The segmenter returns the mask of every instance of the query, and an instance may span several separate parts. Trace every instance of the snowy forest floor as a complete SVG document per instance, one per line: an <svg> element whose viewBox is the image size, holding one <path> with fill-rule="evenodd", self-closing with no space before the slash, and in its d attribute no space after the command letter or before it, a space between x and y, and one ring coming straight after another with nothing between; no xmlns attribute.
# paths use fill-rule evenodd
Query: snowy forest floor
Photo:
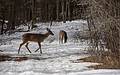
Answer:
<svg viewBox="0 0 120 75"><path fill-rule="evenodd" d="M35 24L39 27L34 29L29 32L18 32L14 33L10 35L2 35L0 36L1 40L0 50L2 50L1 55L7 55L11 57L6 61L4 61L0 62L0 75L118 75L120 74L120 70L118 69L100 69L88 68L88 66L97 65L98 65L98 63L84 62L80 61L78 62L75 60L82 58L88 57L87 51L86 49L88 46L86 42L81 42L77 40L76 39L75 34L80 31L83 31L84 28L85 30L87 25L86 21L81 20L78 20L74 21L65 23L59 22L55 22L51 28L51 29L55 35L53 36L49 36L42 44L42 48L43 54L41 54L38 52L34 52L38 47L37 43L31 43L30 42L29 47L32 52L31 55L23 45L20 52L20 54L17 54L18 48L21 42L21 36L25 33L30 33L30 32L34 33L44 33L46 32L46 28L49 27L49 23L41 23ZM59 44L58 41L58 35L60 30L65 30L68 34L68 42L64 44ZM26 26L21 26L20 29L24 29L25 30L27 29ZM11 58L12 56L12 60Z"/></svg>

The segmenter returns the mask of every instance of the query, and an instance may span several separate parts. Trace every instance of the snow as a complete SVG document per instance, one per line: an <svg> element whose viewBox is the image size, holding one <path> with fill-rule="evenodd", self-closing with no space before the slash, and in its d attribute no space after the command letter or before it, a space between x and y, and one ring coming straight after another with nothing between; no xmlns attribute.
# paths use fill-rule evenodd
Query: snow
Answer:
<svg viewBox="0 0 120 75"><path fill-rule="evenodd" d="M24 33L28 33L26 32L17 32L9 36L10 35L5 35L1 36L0 34L0 38L3 39L7 40L7 43L3 44L0 46L0 50L4 50L3 54L7 54L13 57L20 56L25 56L29 58L29 60L19 61L21 62L15 61L10 61L0 62L0 75L118 75L120 74L120 70L112 69L98 69L96 70L92 68L88 68L87 66L96 65L99 63L82 62L82 61L78 63L72 62L75 61L81 58L87 57L88 55L86 51L87 46L88 47L86 42L76 42L74 36L75 32L84 30L81 28L86 28L87 24L86 21L80 20L76 20L74 21L65 23L59 22L54 22L52 27L51 28L51 29L55 35L54 36L50 36L43 42L42 43L42 48L43 54L40 54L38 50L38 52L34 52L38 47L37 43L32 42L32 43L29 44L29 47L32 52L31 55L23 45L21 49L19 56L17 53L18 48L21 42L21 37ZM58 41L58 34L60 30L65 30L68 34L68 38L69 36L68 42L64 44L59 44ZM39 27L34 29L31 31L29 32L36 33L44 33L47 31L45 30L48 26L49 28L49 23L38 23L37 26L39 26ZM20 28L25 28L21 26Z"/></svg>

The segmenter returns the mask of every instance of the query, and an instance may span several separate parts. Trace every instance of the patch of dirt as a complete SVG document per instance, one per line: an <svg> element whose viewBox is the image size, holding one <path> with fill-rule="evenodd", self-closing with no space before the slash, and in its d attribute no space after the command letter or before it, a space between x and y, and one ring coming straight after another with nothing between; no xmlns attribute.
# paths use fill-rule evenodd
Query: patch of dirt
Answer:
<svg viewBox="0 0 120 75"><path fill-rule="evenodd" d="M101 56L103 57L97 56L91 56L89 57L84 58L80 59L77 59L77 61L90 62L97 63L101 63L99 65L91 66L89 66L89 68L102 69L120 69L120 59L110 56Z"/></svg>
<svg viewBox="0 0 120 75"><path fill-rule="evenodd" d="M12 57L7 55L1 54L0 55L0 62L7 61L16 61L20 62L21 61L28 60L28 57Z"/></svg>

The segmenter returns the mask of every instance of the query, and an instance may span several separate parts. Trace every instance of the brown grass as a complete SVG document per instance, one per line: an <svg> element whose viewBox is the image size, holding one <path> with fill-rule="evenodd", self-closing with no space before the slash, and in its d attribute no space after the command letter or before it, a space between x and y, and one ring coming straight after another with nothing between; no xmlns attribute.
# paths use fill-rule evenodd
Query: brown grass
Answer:
<svg viewBox="0 0 120 75"><path fill-rule="evenodd" d="M91 57L81 58L83 59L78 59L78 61L82 61L81 60L84 62L90 62L97 63L101 63L103 64L93 66L89 66L89 68L102 69L120 69L120 59L116 58L112 56L101 56L103 57L97 56L89 56Z"/></svg>

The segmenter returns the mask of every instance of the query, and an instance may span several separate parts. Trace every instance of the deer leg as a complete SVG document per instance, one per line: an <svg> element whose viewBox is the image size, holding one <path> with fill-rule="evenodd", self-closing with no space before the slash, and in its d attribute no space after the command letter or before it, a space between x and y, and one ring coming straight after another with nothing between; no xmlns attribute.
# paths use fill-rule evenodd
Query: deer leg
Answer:
<svg viewBox="0 0 120 75"><path fill-rule="evenodd" d="M62 45L64 40L63 39L63 35L61 38L61 41Z"/></svg>
<svg viewBox="0 0 120 75"><path fill-rule="evenodd" d="M39 48L35 51L36 53L39 49Z"/></svg>
<svg viewBox="0 0 120 75"><path fill-rule="evenodd" d="M39 48L34 52L37 52L40 48L40 52L42 55L41 45L38 41Z"/></svg>
<svg viewBox="0 0 120 75"><path fill-rule="evenodd" d="M38 43L40 51L40 52L42 55L41 44L39 41Z"/></svg>
<svg viewBox="0 0 120 75"><path fill-rule="evenodd" d="M63 43L65 43L65 37L63 37Z"/></svg>
<svg viewBox="0 0 120 75"><path fill-rule="evenodd" d="M59 40L59 44L63 43L62 42L62 37L60 35Z"/></svg>
<svg viewBox="0 0 120 75"><path fill-rule="evenodd" d="M20 49L22 46L23 45L27 42L22 42L24 43L21 43L18 50L18 55L20 51Z"/></svg>
<svg viewBox="0 0 120 75"><path fill-rule="evenodd" d="M29 42L28 44L27 42L25 46L29 52L32 53L28 47Z"/></svg>

